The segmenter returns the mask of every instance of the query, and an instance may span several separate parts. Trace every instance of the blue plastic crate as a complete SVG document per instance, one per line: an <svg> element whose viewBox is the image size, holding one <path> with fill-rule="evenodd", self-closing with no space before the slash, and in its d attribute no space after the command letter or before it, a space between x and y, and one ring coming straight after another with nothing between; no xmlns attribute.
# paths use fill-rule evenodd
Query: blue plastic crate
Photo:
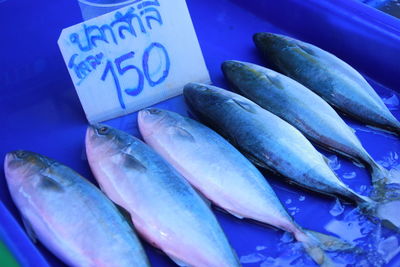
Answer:
<svg viewBox="0 0 400 267"><path fill-rule="evenodd" d="M252 36L254 32L267 31L286 34L317 45L339 56L364 74L390 107L395 116L400 119L399 98L394 91L400 88L400 21L354 0L282 0L278 1L256 0L243 1L237 0L187 0L203 53L213 81L218 86L227 87L219 67L224 60L235 59L262 64L262 60L252 43ZM0 134L0 157L14 149L27 149L49 156L71 167L84 176L94 181L84 154L84 138L87 122L56 43L62 28L81 22L81 15L78 3L70 0L50 1L2 0L0 4L1 46L0 59L1 123L4 127ZM340 214L333 199L287 185L266 174L282 202L298 223L305 227L326 233L335 234L345 239L358 241L366 246L376 234L390 238L384 246L395 246L400 236L383 229L380 233L373 225L353 218L353 206L346 206L344 212ZM283 232L245 220L240 220L215 209L217 217L231 242L245 266L271 265L269 261L277 258L276 263L283 265L296 260L295 246ZM54 266L63 265L40 244L33 245L22 231L20 218L7 190L3 172L0 170L0 198L5 207L0 202L0 235L22 265L36 264L45 261ZM372 156L392 168L400 167L400 142L398 137L370 129L359 123L345 118ZM341 166L336 171L343 181L358 192L363 191L370 180L368 172L343 158L337 156L336 167ZM136 113L109 121L108 124L139 136L136 123ZM145 244L149 257L154 266L170 266L174 265L167 257ZM156 106L187 114L187 109L181 97L177 97ZM400 266L400 255L392 260L388 266ZM334 160L335 155L323 153Z"/></svg>

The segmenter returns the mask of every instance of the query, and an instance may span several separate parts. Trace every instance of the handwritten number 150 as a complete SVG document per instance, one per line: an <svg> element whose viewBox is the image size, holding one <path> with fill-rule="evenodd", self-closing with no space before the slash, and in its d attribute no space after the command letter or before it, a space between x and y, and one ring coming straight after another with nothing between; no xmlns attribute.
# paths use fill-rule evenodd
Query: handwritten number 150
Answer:
<svg viewBox="0 0 400 267"><path fill-rule="evenodd" d="M135 53L132 51L119 57L114 60L114 64L109 59L106 63L106 67L100 79L104 82L109 72L114 80L115 87L121 107L124 109L127 108L123 99L122 91L129 95L134 96L138 95L143 91L145 77L151 88L163 82L167 77L169 73L170 65L170 60L167 52L164 46L159 43L153 43L146 48L143 54L142 59L142 70L136 66L131 64L127 64L123 66L126 61L134 57ZM165 58L163 66L159 66L160 70L162 67L162 74L160 78L154 81L152 75L149 70L149 60L151 56L151 52L158 47L161 52ZM135 71L138 78L137 85L132 88L121 89L121 85L118 77L123 75L131 70ZM115 70L114 65L117 67L118 75Z"/></svg>

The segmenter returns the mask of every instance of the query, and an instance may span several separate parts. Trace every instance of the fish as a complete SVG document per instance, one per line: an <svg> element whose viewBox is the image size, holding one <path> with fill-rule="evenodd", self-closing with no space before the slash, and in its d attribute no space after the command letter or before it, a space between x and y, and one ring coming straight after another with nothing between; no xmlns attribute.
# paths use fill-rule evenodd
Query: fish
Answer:
<svg viewBox="0 0 400 267"><path fill-rule="evenodd" d="M255 164L263 168L267 169L283 178L290 183L296 184L309 190L351 201L357 205L363 213L371 217L378 217L384 226L398 230L400 225L400 218L395 211L399 201L383 202L377 202L365 196L358 194L342 182L329 167L327 159L315 149L308 139L297 129L282 119L242 96L232 92L217 87L199 83L190 83L184 86L184 97L188 106L201 121L216 131L227 139Z"/></svg>
<svg viewBox="0 0 400 267"><path fill-rule="evenodd" d="M69 266L150 266L146 255L139 240L134 231L112 202L95 186L71 169L54 160L42 155L30 151L18 150L6 154L4 162L5 175L9 191L13 200L21 214L29 235L34 240L38 240L56 256Z"/></svg>
<svg viewBox="0 0 400 267"><path fill-rule="evenodd" d="M378 201L393 200L400 199L400 193L394 189L396 184L400 187L400 183L391 177L390 172L377 163L368 153L364 148L354 132L328 103L312 91L296 81L282 74L255 64L231 60L223 62L222 69L225 77L228 81L234 91L253 101L265 109L271 112L292 125L300 131L311 141L315 144L332 152L340 154L353 160L364 164L371 171L372 181L374 188L373 199Z"/></svg>
<svg viewBox="0 0 400 267"><path fill-rule="evenodd" d="M334 55L313 45L287 36L271 33L256 33L253 37L254 43L262 55L275 69L299 82L320 96L331 105L341 112L362 122L368 125L384 129L400 135L400 122L393 116L380 97L362 75L349 65Z"/></svg>
<svg viewBox="0 0 400 267"><path fill-rule="evenodd" d="M127 133L105 125L97 124L88 127L86 137L86 151L90 167L101 188L112 201L128 212L135 227L144 239L153 246L161 250L180 266L240 266L238 259L208 204L175 169L151 148L140 140Z"/></svg>
<svg viewBox="0 0 400 267"><path fill-rule="evenodd" d="M254 165L226 140L214 131L198 122L170 111L154 108L149 108L139 111L138 116L138 123L140 132L144 140L148 144L165 159L202 194L213 203L238 218L246 218L258 221L292 233L297 240L302 243L305 249L316 262L323 266L334 266L332 260L325 254L324 250L333 251L354 249L351 245L341 241L334 237L310 231L301 227L290 217L266 179Z"/></svg>

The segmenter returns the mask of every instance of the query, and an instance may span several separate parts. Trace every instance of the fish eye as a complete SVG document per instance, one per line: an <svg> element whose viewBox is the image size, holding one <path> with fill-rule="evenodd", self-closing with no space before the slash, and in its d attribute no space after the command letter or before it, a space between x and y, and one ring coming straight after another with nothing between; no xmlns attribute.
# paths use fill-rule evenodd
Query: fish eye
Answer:
<svg viewBox="0 0 400 267"><path fill-rule="evenodd" d="M103 126L99 128L98 131L99 134L106 134L108 132L109 128L105 126Z"/></svg>
<svg viewBox="0 0 400 267"><path fill-rule="evenodd" d="M159 114L162 112L160 110L154 109L148 109L149 113L152 114Z"/></svg>

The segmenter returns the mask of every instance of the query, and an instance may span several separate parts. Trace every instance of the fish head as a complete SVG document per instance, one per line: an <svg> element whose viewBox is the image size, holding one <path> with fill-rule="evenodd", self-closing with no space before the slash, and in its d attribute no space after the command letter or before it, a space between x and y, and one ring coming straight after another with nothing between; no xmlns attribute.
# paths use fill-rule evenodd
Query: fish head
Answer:
<svg viewBox="0 0 400 267"><path fill-rule="evenodd" d="M19 150L7 153L5 157L4 165L5 175L11 192L14 186L18 188L22 185L31 183L34 178L39 174L51 166L55 161L48 158L39 154L33 152L22 150Z"/></svg>
<svg viewBox="0 0 400 267"><path fill-rule="evenodd" d="M155 108L147 108L139 111L138 116L138 124L140 132L144 139L152 135L160 133L165 133L169 127L174 126L178 123L178 114L161 109Z"/></svg>
<svg viewBox="0 0 400 267"><path fill-rule="evenodd" d="M268 54L277 54L283 51L289 47L297 46L297 40L294 39L287 36L271 33L261 32L263 33L257 33L253 35L253 40L257 48L261 51L267 55Z"/></svg>
<svg viewBox="0 0 400 267"><path fill-rule="evenodd" d="M261 93L265 90L284 89L281 80L283 75L271 70L255 64L244 62L230 60L226 61L222 64L222 69L225 76L234 90L245 96L248 96L248 94L257 96L257 94ZM253 93L249 94L251 90Z"/></svg>
<svg viewBox="0 0 400 267"><path fill-rule="evenodd" d="M212 128L220 128L225 126L220 125L221 121L219 118L227 118L226 122L227 122L235 117L235 112L240 111L255 113L260 109L260 107L248 99L240 95L218 87L196 83L190 83L185 86L183 94L184 93L185 100L188 105L199 118L203 122Z"/></svg>
<svg viewBox="0 0 400 267"><path fill-rule="evenodd" d="M276 68L278 68L280 72L292 77L300 75L298 73L306 72L310 66L318 65L319 60L321 60L323 56L321 54L320 49L312 45L290 37L271 33L256 33L253 37L254 43L265 59Z"/></svg>
<svg viewBox="0 0 400 267"><path fill-rule="evenodd" d="M220 105L229 100L233 98L243 98L236 94L224 89L209 85L205 84L197 83L190 83L185 86L183 92L186 103L195 111L208 112L216 105Z"/></svg>
<svg viewBox="0 0 400 267"><path fill-rule="evenodd" d="M99 160L104 157L111 156L120 153L120 151L126 149L131 143L132 138L128 134L109 126L101 124L92 124L87 128L85 142L86 148L86 152L89 158L95 160Z"/></svg>

